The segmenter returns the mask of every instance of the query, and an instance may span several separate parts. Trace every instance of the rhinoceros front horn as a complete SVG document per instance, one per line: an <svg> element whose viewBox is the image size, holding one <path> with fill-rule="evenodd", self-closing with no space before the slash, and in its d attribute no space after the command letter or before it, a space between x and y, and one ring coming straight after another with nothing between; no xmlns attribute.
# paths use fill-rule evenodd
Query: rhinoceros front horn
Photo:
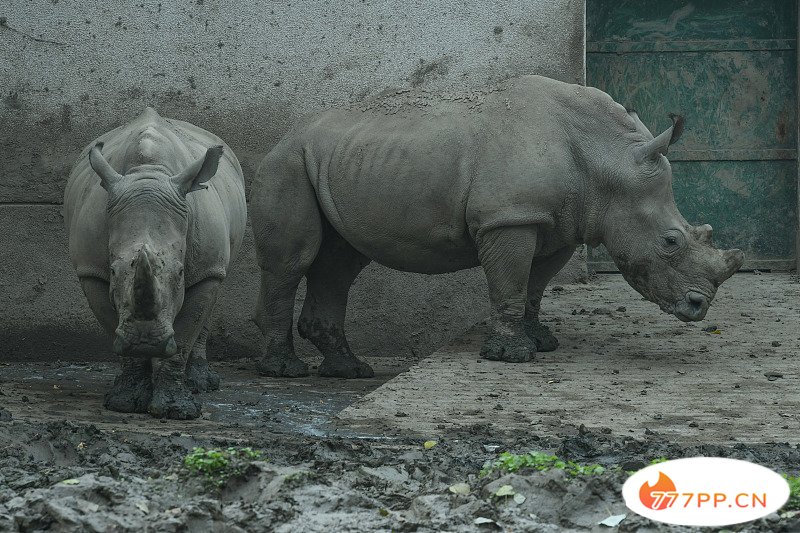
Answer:
<svg viewBox="0 0 800 533"><path fill-rule="evenodd" d="M738 249L732 249L723 251L723 257L725 264L725 271L721 280L717 280L721 283L729 278L741 268L745 259L744 253Z"/></svg>
<svg viewBox="0 0 800 533"><path fill-rule="evenodd" d="M110 193L112 189L120 180L124 179L122 175L115 171L101 153L104 143L98 141L91 149L89 153L89 159L91 167L98 175L101 179L101 186Z"/></svg>
<svg viewBox="0 0 800 533"><path fill-rule="evenodd" d="M155 282L150 255L145 247L143 247L135 260L135 269L133 285L133 314L136 319L145 320L152 320L156 318L158 311Z"/></svg>
<svg viewBox="0 0 800 533"><path fill-rule="evenodd" d="M684 120L683 116L670 113L669 117L673 122L672 126L647 143L637 148L636 158L638 162L642 162L646 160L654 160L660 155L666 155L668 151L669 146L677 142L684 130Z"/></svg>

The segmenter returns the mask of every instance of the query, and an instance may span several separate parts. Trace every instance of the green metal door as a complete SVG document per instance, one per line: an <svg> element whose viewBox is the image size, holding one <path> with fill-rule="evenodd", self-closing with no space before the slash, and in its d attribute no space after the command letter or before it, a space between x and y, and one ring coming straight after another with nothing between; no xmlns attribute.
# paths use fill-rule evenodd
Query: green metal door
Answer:
<svg viewBox="0 0 800 533"><path fill-rule="evenodd" d="M622 104L635 110L655 135L669 126L668 112L682 113L686 119L686 132L668 154L673 167L675 197L679 208L690 224L711 223L717 246L742 248L748 256L745 268L787 270L795 267L797 214L797 93L797 2L788 0L699 0L692 2L674 0L646 1L587 0L587 84L601 88ZM603 248L590 251L590 266L599 271L615 269Z"/></svg>

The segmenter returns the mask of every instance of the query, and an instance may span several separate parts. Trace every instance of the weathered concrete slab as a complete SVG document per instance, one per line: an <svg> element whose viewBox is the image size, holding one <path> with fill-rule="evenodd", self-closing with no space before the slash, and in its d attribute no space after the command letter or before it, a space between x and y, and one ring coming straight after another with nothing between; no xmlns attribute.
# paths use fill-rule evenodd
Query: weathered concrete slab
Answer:
<svg viewBox="0 0 800 533"><path fill-rule="evenodd" d="M589 286L573 285L549 289L543 308L548 314L545 318L560 338L561 346L556 352L539 354L535 362L515 365L481 360L477 355L486 326L479 326L339 413L340 424L353 428L376 428L385 433L432 435L447 433L476 424L488 424L499 431L526 430L539 435L559 435L575 431L580 424L618 435L642 436L646 430L655 432L674 442L713 443L750 442L800 442L800 370L796 356L800 343L800 285L789 275L738 274L722 286L714 306L703 323L686 324L659 312L655 306L642 300L618 275L605 275ZM717 326L718 333L704 332L708 326Z"/></svg>

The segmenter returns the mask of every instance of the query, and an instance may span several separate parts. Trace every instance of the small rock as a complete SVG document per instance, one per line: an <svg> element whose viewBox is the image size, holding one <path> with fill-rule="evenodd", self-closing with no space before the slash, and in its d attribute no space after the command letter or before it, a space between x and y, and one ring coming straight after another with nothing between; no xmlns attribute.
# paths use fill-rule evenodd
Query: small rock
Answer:
<svg viewBox="0 0 800 533"><path fill-rule="evenodd" d="M782 373L773 371L772 372L768 372L764 374L767 378L770 381L774 381L780 378L784 377Z"/></svg>
<svg viewBox="0 0 800 533"><path fill-rule="evenodd" d="M616 309L617 311L618 312L626 312L627 310L625 306L620 306Z"/></svg>
<svg viewBox="0 0 800 533"><path fill-rule="evenodd" d="M708 332L710 333L715 331L719 329L717 325L715 325L717 324L702 328L703 333L704 332Z"/></svg>
<svg viewBox="0 0 800 533"><path fill-rule="evenodd" d="M597 315L612 315L612 311L609 309L605 307L598 307L600 308L595 308L592 312L592 314Z"/></svg>
<svg viewBox="0 0 800 533"><path fill-rule="evenodd" d="M625 471L637 471L647 466L647 464L642 461L638 460L630 460L624 462L620 464L620 468L621 468Z"/></svg>
<svg viewBox="0 0 800 533"><path fill-rule="evenodd" d="M7 410L0 408L0 422L7 422L11 421L13 417L11 413Z"/></svg>
<svg viewBox="0 0 800 533"><path fill-rule="evenodd" d="M559 285L555 285L557 286L553 286L551 290L554 292L560 292L564 290L564 287Z"/></svg>
<svg viewBox="0 0 800 533"><path fill-rule="evenodd" d="M408 415L407 413L400 411L399 411L395 413L396 418L397 417L407 417Z"/></svg>
<svg viewBox="0 0 800 533"><path fill-rule="evenodd" d="M771 344L773 347L777 347L781 346L781 343L778 341L772 341Z"/></svg>
<svg viewBox="0 0 800 533"><path fill-rule="evenodd" d="M695 428L699 427L699 424L697 422L693 421L688 424L689 427Z"/></svg>

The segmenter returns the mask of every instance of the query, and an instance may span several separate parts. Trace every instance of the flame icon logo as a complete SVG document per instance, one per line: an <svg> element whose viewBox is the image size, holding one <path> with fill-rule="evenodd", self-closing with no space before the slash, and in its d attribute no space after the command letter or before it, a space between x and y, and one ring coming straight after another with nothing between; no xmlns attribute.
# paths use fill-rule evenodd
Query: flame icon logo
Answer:
<svg viewBox="0 0 800 533"><path fill-rule="evenodd" d="M666 475L659 470L659 478L655 485L651 486L646 482L642 485L639 491L639 497L642 504L646 507L655 510L662 510L667 508L671 502L671 499L665 498L663 493L674 492L678 491L673 481ZM663 494L655 496L651 493L658 492Z"/></svg>

